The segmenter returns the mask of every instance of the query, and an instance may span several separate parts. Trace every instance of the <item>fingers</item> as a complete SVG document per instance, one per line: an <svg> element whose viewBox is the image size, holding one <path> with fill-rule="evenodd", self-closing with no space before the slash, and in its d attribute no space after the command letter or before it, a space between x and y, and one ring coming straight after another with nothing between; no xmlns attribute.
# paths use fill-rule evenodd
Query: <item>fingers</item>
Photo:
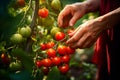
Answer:
<svg viewBox="0 0 120 80"><path fill-rule="evenodd" d="M85 31L81 29L83 28L79 27L76 31L73 32L76 32L71 38L66 41L66 44L69 44L74 43L79 40L82 36L84 32Z"/></svg>
<svg viewBox="0 0 120 80"><path fill-rule="evenodd" d="M66 15L72 14L71 13L70 11L71 11L69 7L68 8L66 7L59 13L58 20L58 24L59 26L63 26L63 22L66 20L69 20L67 19L64 20L64 17L67 17L65 16L70 17Z"/></svg>
<svg viewBox="0 0 120 80"><path fill-rule="evenodd" d="M69 26L73 26L77 21L78 20L79 20L81 16L80 17L80 12L76 12L71 19L69 23Z"/></svg>
<svg viewBox="0 0 120 80"><path fill-rule="evenodd" d="M73 36L79 29L81 27L77 27L73 32L68 34L69 36Z"/></svg>

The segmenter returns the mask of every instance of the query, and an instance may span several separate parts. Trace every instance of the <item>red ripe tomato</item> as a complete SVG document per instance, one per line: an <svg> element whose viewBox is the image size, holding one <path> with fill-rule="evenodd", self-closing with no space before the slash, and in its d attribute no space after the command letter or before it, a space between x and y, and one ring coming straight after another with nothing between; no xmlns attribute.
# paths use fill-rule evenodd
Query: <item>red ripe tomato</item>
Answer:
<svg viewBox="0 0 120 80"><path fill-rule="evenodd" d="M63 56L63 55L67 54L67 50L66 52L67 47L63 45L59 45L57 49L58 53Z"/></svg>
<svg viewBox="0 0 120 80"><path fill-rule="evenodd" d="M57 32L55 35L55 40L59 41L65 38L65 33L63 32Z"/></svg>
<svg viewBox="0 0 120 80"><path fill-rule="evenodd" d="M40 49L42 50L46 50L47 48L46 44L42 43L41 45L40 43Z"/></svg>
<svg viewBox="0 0 120 80"><path fill-rule="evenodd" d="M36 63L36 65L39 69L42 65L42 61L41 60L37 60Z"/></svg>
<svg viewBox="0 0 120 80"><path fill-rule="evenodd" d="M64 64L64 65L58 67L59 71L63 74L67 73L69 70L69 65L68 64Z"/></svg>
<svg viewBox="0 0 120 80"><path fill-rule="evenodd" d="M63 63L69 63L70 60L70 56L68 55L64 55L64 57L63 55L61 59Z"/></svg>
<svg viewBox="0 0 120 80"><path fill-rule="evenodd" d="M47 49L54 47L55 43L51 41L52 42L48 42L47 45L46 43Z"/></svg>
<svg viewBox="0 0 120 80"><path fill-rule="evenodd" d="M16 2L18 6L23 7L25 6L25 0L17 0Z"/></svg>
<svg viewBox="0 0 120 80"><path fill-rule="evenodd" d="M44 67L48 67L52 66L52 62L51 59L47 58L45 59L44 60L43 58L42 63Z"/></svg>
<svg viewBox="0 0 120 80"><path fill-rule="evenodd" d="M67 54L74 54L75 53L75 49L72 48L68 46L66 52L67 50Z"/></svg>
<svg viewBox="0 0 120 80"><path fill-rule="evenodd" d="M47 56L50 57L55 57L56 55L56 50L52 49L54 48L49 48L47 51Z"/></svg>
<svg viewBox="0 0 120 80"><path fill-rule="evenodd" d="M49 72L49 67L42 67L42 72L45 74L43 75L47 75Z"/></svg>
<svg viewBox="0 0 120 80"><path fill-rule="evenodd" d="M61 63L61 58L57 56L53 58L52 57L52 61L53 65L60 65Z"/></svg>
<svg viewBox="0 0 120 80"><path fill-rule="evenodd" d="M42 8L38 10L38 15L43 18L44 18L48 17L49 13L49 10L45 8Z"/></svg>
<svg viewBox="0 0 120 80"><path fill-rule="evenodd" d="M10 59L8 55L4 53L1 54L1 59L3 63L3 64L7 65L10 64Z"/></svg>

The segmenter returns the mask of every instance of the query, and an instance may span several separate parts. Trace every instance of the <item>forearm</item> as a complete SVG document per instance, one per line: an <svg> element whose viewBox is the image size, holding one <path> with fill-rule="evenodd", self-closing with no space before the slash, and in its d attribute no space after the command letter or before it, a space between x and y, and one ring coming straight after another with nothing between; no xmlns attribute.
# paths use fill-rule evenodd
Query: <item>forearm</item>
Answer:
<svg viewBox="0 0 120 80"><path fill-rule="evenodd" d="M98 17L98 21L102 24L101 25L104 29L113 27L114 26L120 23L120 7L116 9L100 17Z"/></svg>
<svg viewBox="0 0 120 80"><path fill-rule="evenodd" d="M93 12L99 9L100 5L100 0L87 0L83 2L85 4L86 8L86 13L91 12Z"/></svg>

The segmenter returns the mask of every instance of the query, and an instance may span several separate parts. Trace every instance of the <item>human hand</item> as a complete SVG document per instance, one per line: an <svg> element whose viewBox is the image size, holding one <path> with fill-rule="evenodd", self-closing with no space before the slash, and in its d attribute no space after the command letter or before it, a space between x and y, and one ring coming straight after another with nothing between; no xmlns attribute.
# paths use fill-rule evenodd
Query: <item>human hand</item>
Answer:
<svg viewBox="0 0 120 80"><path fill-rule="evenodd" d="M73 36L71 38L66 41L66 45L67 44L73 48L82 48L80 49L84 48L88 48L92 46L95 42L99 36L100 33L102 33L100 32L104 30L104 27L101 22L100 22L96 19L92 19L94 20L90 20L84 23L78 27L75 31L68 35Z"/></svg>
<svg viewBox="0 0 120 80"><path fill-rule="evenodd" d="M76 21L82 17L86 12L86 8L84 3L73 3L75 4L68 5L67 4L63 10L62 10L58 16L58 25L61 27L73 26L76 22Z"/></svg>

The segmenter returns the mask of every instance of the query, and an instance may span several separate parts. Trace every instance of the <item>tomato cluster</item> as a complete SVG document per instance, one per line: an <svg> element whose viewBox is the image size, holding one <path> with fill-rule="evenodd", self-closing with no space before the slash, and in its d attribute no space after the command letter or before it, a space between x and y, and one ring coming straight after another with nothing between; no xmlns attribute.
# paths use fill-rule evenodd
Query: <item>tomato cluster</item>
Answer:
<svg viewBox="0 0 120 80"><path fill-rule="evenodd" d="M46 57L41 59L36 60L36 65L38 68L45 67L47 69L49 69L47 70L49 73L49 70L51 67L56 66L57 66L61 73L67 73L69 69L69 65L71 54L72 54L76 51L68 46L64 45L58 45L56 46L58 47L54 48L56 45L55 46L54 42L47 42L49 43L44 44L46 43L42 44L40 44L40 48L42 51L46 51L45 56L46 54ZM45 72L46 74L46 71Z"/></svg>
<svg viewBox="0 0 120 80"><path fill-rule="evenodd" d="M47 70L42 70L45 75L50 71L51 67L56 66L62 74L64 74L68 72L70 67L69 64L71 57L71 55L75 53L75 49L74 49L69 46L65 45L63 40L67 38L66 37L67 32L63 31L58 31L54 34L53 39L52 41L45 42L41 42L40 45L40 50L41 52L44 51L44 53L42 53L42 57L41 54L37 56L41 57L41 58L36 59L35 63L37 68L45 69Z"/></svg>

